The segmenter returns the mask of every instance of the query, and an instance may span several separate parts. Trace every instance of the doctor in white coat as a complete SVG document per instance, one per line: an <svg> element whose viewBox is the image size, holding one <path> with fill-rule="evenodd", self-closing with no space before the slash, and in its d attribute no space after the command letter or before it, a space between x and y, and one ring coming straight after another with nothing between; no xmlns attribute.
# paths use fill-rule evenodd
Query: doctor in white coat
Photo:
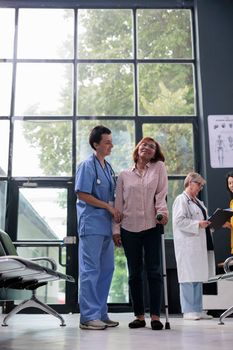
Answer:
<svg viewBox="0 0 233 350"><path fill-rule="evenodd" d="M177 266L178 278L180 289L180 299L181 307L184 319L193 320L208 319L213 317L208 315L203 311L202 300L202 294L203 282L207 281L210 276L215 274L215 264L212 238L209 226L210 222L207 219L207 210L203 203L197 197L200 191L206 182L200 174L193 172L188 174L184 181L184 186L185 190L182 194L178 195L173 204L172 214L174 243Z"/></svg>

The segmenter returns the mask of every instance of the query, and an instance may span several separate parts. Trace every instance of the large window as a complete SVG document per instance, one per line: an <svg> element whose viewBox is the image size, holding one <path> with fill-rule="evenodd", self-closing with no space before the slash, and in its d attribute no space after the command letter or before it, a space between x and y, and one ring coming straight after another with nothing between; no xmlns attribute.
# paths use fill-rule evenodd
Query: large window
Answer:
<svg viewBox="0 0 233 350"><path fill-rule="evenodd" d="M4 230L5 226L5 222L6 208L6 199L7 185L6 181L0 181L0 229Z"/></svg>
<svg viewBox="0 0 233 350"><path fill-rule="evenodd" d="M50 8L46 8L45 2L37 8L24 8L23 3L17 8L0 8L0 148L4 150L0 155L1 203L1 227L5 224L6 181L25 179L29 182L36 178L37 185L46 180L51 184L60 180L69 182L74 180L76 166L92 152L88 142L88 134L93 126L102 123L112 130L114 147L110 159L116 174L132 165L132 151L142 136L152 136L159 142L165 155L169 178L168 205L171 211L173 200L182 190L182 181L187 172L195 169L194 134L197 114L195 53L192 34L193 24L192 7L180 8L176 1L170 0L171 8L161 8L161 0L157 9L155 0L153 4L154 8L150 8L152 2L145 1L145 7L135 8L134 1L125 8L106 8L106 4L97 8L88 8L89 1L80 1L81 7L72 8L74 2L65 1L67 7L62 9L61 2L50 1ZM109 302L128 302L126 263L122 249L116 249L116 268ZM48 202L48 191L41 186L40 196L30 196L38 192L21 189L19 197L20 203L35 211L40 202ZM18 216L18 239L23 231L24 225L23 216ZM166 228L166 238L172 238L171 221ZM38 212L38 220L46 222L47 216ZM59 237L57 229L54 229L55 237ZM53 222L54 227L59 227L59 222ZM43 235L37 238L44 239Z"/></svg>
<svg viewBox="0 0 233 350"><path fill-rule="evenodd" d="M41 176L47 177L50 176L72 176L72 124L70 120L27 120L23 121L15 120L14 125L13 152L12 172L13 176L22 176L26 177ZM27 155L26 157L22 157L22 155Z"/></svg>

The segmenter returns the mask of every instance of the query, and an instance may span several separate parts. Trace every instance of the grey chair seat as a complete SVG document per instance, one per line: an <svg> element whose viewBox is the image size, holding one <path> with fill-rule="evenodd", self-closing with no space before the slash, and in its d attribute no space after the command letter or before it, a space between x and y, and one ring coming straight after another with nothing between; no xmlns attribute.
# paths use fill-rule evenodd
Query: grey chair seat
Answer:
<svg viewBox="0 0 233 350"><path fill-rule="evenodd" d="M217 282L223 280L229 281L233 281L233 273L230 269L230 266L232 266L233 260L233 256L228 258L227 258L223 264L223 266L225 273L221 274L211 277L208 281L208 283ZM221 314L219 320L219 324L224 324L223 320L227 317L233 313L233 305L226 310L226 311Z"/></svg>
<svg viewBox="0 0 233 350"><path fill-rule="evenodd" d="M7 326L7 320L21 310L30 307L35 307L58 318L61 322L61 326L65 326L64 318L46 304L36 298L36 289L52 281L62 280L73 283L75 282L73 277L57 271L57 266L53 259L45 257L30 259L26 259L17 255L17 252L8 234L0 229L0 288L7 290L30 290L32 294L30 298L22 302L13 309L3 320L2 326ZM45 261L51 266L49 267L43 265Z"/></svg>
<svg viewBox="0 0 233 350"><path fill-rule="evenodd" d="M5 256L0 258L0 279L9 278L14 277L19 275L25 280L30 279L30 276L34 276L35 279L42 280L48 278L48 280L52 280L63 279L70 282L74 282L73 276L66 275L62 273L52 269L40 265L30 260L26 259L16 256Z"/></svg>

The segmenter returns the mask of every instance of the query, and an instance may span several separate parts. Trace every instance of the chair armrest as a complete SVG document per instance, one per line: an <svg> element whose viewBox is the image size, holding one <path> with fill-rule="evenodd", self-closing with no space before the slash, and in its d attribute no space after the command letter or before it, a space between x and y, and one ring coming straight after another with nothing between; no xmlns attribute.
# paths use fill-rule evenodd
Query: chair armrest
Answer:
<svg viewBox="0 0 233 350"><path fill-rule="evenodd" d="M213 276L209 278L207 282L204 283L209 283L216 282L220 280L222 278L223 274L219 274L214 276Z"/></svg>
<svg viewBox="0 0 233 350"><path fill-rule="evenodd" d="M231 270L230 271L230 266L232 266L233 264L233 256L232 256L228 258L224 261L223 267L225 272L225 273L229 273Z"/></svg>
<svg viewBox="0 0 233 350"><path fill-rule="evenodd" d="M51 267L52 270L56 271L57 269L57 265L54 259L53 258L43 257L39 257L35 258L31 258L28 260L33 261L45 261L50 263Z"/></svg>

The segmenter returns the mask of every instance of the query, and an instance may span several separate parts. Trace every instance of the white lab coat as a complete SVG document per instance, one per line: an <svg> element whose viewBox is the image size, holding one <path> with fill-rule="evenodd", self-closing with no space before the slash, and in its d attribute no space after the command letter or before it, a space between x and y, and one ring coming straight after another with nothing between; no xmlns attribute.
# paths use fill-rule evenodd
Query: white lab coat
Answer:
<svg viewBox="0 0 233 350"><path fill-rule="evenodd" d="M179 283L190 282L202 282L207 281L209 277L215 275L215 270L214 251L207 251L206 234L205 229L199 227L199 221L204 220L202 211L196 204L192 202L186 192L182 192L175 200L173 204L173 232L175 252L177 265L178 279ZM199 201L200 204L205 208L203 202Z"/></svg>

